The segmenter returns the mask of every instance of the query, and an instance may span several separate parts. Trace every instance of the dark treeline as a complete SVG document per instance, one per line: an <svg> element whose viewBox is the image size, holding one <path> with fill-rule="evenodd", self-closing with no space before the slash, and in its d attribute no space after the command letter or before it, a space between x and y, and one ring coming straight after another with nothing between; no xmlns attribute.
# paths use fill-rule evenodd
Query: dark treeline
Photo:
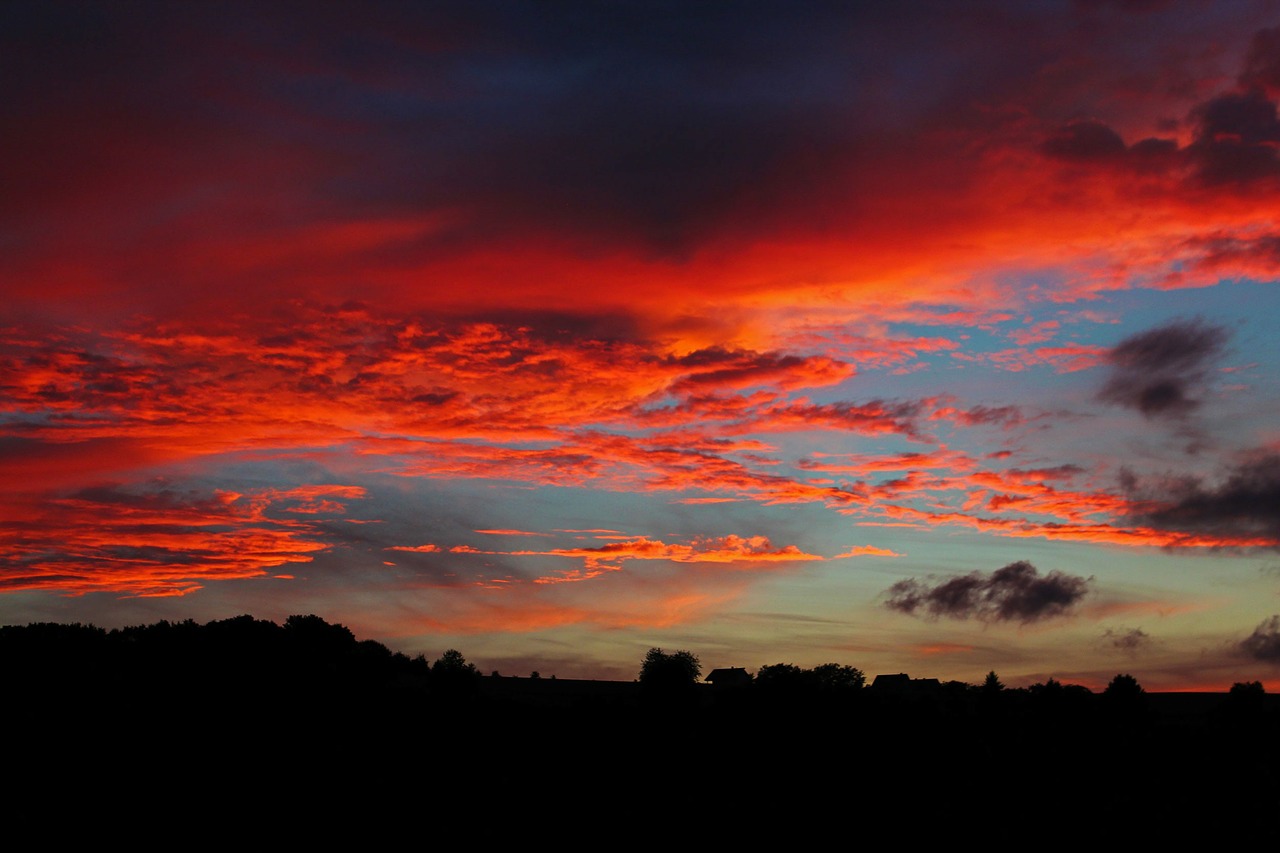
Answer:
<svg viewBox="0 0 1280 853"><path fill-rule="evenodd" d="M350 704L354 697L385 698L398 690L421 688L431 677L431 667L422 659L411 659L374 641L358 641L346 627L330 624L315 616L290 616L283 625L243 616L200 625L192 621L173 623L167 621L109 631L89 625L40 623L0 628L0 671L10 695L8 713L38 720L73 715L83 703L91 704L99 715L172 707L193 715L215 714L225 707L253 700L263 707L284 703Z"/></svg>
<svg viewBox="0 0 1280 853"><path fill-rule="evenodd" d="M993 672L982 685L916 679L881 688L852 667L834 664L808 669L777 663L735 682L706 684L696 655L649 650L633 683L484 675L454 649L433 660L408 657L315 616L292 616L281 625L245 616L206 624L165 622L109 631L86 625L35 624L0 628L0 714L25 763L9 767L39 792L92 772L100 793L146 792L152 803L225 800L245 785L290 791L338 820L377 809L419 809L482 820L550 819L570 807L602 820L645 821L655 807L708 820L793 814L840 813L867 822L907 819L916 833L989 817L989 840L1015 842L1029 827L1050 820L1096 830L1140 813L1148 833L1199 815L1230 814L1237 832L1268 831L1280 799L1280 716L1259 683L1242 683L1183 712L1146 693L1133 677L1121 674L1101 693L1051 680L1027 689L1006 689Z"/></svg>

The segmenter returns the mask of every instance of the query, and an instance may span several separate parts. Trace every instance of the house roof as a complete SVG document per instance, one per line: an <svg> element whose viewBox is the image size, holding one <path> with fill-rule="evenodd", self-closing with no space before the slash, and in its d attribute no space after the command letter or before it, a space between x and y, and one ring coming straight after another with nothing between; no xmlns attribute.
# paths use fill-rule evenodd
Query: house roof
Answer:
<svg viewBox="0 0 1280 853"><path fill-rule="evenodd" d="M905 673L900 673L896 674L881 674L876 676L872 684L873 687L896 687L910 684L911 680L909 676Z"/></svg>
<svg viewBox="0 0 1280 853"><path fill-rule="evenodd" d="M916 692L931 692L941 688L941 682L935 678L919 678L913 679L904 673L877 675L871 685L872 688L884 690Z"/></svg>
<svg viewBox="0 0 1280 853"><path fill-rule="evenodd" d="M750 676L744 667L731 667L727 668L718 668L714 669L706 676L704 680L713 683L718 680L728 681L739 680L749 680Z"/></svg>

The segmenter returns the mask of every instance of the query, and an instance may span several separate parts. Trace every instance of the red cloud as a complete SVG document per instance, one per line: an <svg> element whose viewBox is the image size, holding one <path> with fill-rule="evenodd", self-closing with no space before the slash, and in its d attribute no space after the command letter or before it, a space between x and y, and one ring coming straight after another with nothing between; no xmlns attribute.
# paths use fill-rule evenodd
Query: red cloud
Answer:
<svg viewBox="0 0 1280 853"><path fill-rule="evenodd" d="M207 581L263 577L275 566L312 561L314 553L330 548L316 529L303 521L269 518L267 510L288 510L299 492L312 500L316 494L338 493L354 497L364 493L361 488L338 486L317 486L280 492L269 490L241 495L226 493L203 496L162 491L133 491L112 487L99 487L21 507L6 505L5 522L0 527L0 564L5 572L0 584L7 591L38 589L80 595L91 592L110 592L135 597L183 595L198 589Z"/></svg>

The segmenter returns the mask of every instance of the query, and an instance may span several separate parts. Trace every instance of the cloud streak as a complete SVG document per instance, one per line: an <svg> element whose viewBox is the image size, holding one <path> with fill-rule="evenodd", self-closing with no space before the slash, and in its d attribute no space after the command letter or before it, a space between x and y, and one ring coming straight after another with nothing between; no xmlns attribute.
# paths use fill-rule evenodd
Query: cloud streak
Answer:
<svg viewBox="0 0 1280 853"><path fill-rule="evenodd" d="M769 563L789 563L823 560L821 556L806 553L794 545L775 547L766 536L743 537L731 535L712 539L699 539L689 544L669 543L644 537L628 539L592 548L583 547L542 550L493 551L476 549L469 546L454 546L452 552L526 557L535 556L583 558L586 574L561 575L554 578L542 578L537 582L559 582L597 576L600 572L617 570L627 560L660 560L678 563L716 563L730 565L755 565Z"/></svg>

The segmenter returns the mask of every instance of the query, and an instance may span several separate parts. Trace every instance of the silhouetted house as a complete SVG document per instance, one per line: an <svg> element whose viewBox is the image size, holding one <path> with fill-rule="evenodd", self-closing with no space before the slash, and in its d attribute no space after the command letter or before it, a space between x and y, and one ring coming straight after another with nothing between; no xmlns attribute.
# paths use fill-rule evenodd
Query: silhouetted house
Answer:
<svg viewBox="0 0 1280 853"><path fill-rule="evenodd" d="M871 685L871 689L886 693L904 693L916 694L937 692L942 688L939 680L935 678L925 678L913 679L904 673L877 675Z"/></svg>
<svg viewBox="0 0 1280 853"><path fill-rule="evenodd" d="M871 685L871 689L879 691L894 692L903 692L909 688L911 680L907 674L903 673L896 674L882 674L876 676Z"/></svg>
<svg viewBox="0 0 1280 853"><path fill-rule="evenodd" d="M704 680L719 688L744 686L752 684L752 677L744 668L738 667L718 668L711 671Z"/></svg>

